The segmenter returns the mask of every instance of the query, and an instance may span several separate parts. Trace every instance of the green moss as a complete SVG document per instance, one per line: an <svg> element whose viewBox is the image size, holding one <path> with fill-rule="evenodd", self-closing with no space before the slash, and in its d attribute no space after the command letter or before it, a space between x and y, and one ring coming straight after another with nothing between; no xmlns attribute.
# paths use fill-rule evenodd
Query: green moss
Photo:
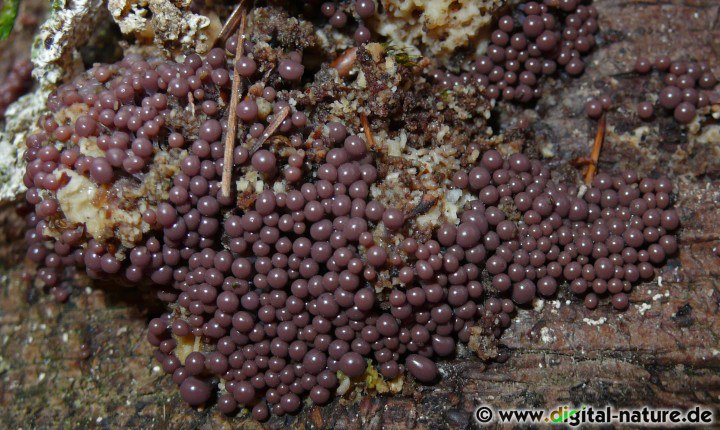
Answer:
<svg viewBox="0 0 720 430"><path fill-rule="evenodd" d="M418 61L421 57L417 55L412 55L407 53L404 49L398 48L394 46L389 42L386 42L382 44L387 54L393 56L397 63L403 66L411 68L416 66Z"/></svg>
<svg viewBox="0 0 720 430"><path fill-rule="evenodd" d="M11 32L14 26L18 14L19 8L20 0L5 0L0 9L0 40L5 40Z"/></svg>

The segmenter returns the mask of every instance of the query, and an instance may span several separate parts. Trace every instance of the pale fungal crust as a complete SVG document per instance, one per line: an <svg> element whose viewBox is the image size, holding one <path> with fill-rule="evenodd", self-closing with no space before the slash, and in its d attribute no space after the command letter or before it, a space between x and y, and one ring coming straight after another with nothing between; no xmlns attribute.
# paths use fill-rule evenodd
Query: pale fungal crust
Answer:
<svg viewBox="0 0 720 430"><path fill-rule="evenodd" d="M68 179L68 184L59 189L56 194L59 205L63 212L67 221L72 225L84 225L86 232L98 240L106 240L112 236L113 224L110 211L104 206L96 203L102 191L96 184L86 177L67 169L59 169L55 174L59 178L65 175ZM59 237L61 232L48 227L45 234Z"/></svg>
<svg viewBox="0 0 720 430"><path fill-rule="evenodd" d="M76 48L85 45L91 36L102 22L107 19L107 13L103 13L105 3L101 0L80 0L74 1L60 0L53 3L53 11L40 29L33 45L31 58L34 65L33 76L38 82L41 88L52 89L68 73L75 72L80 73L83 69L82 61Z"/></svg>
<svg viewBox="0 0 720 430"><path fill-rule="evenodd" d="M126 180L117 182L110 188L99 186L87 177L68 169L60 169L55 173L58 178L64 178L69 182L57 191L56 197L65 219L61 226L51 223L46 232L49 236L60 237L64 228L82 225L91 237L102 243L112 239L118 240L122 246L115 255L119 259L123 259L125 249L131 248L141 241L144 233L150 232L151 226L142 220L142 213L148 209L155 209L157 202L167 200L169 190L172 185L172 178L180 172L179 162L186 153L184 150L157 153L148 173L141 182Z"/></svg>
<svg viewBox="0 0 720 430"><path fill-rule="evenodd" d="M720 140L720 126L716 125L707 125L702 128L701 132L697 138L697 143L713 148L716 153L719 158L720 156L720 148L717 144Z"/></svg>
<svg viewBox="0 0 720 430"><path fill-rule="evenodd" d="M493 334L482 324L476 324L470 328L470 338L467 345L470 350L476 353L477 356L482 360L489 360L495 358L499 353L497 343Z"/></svg>
<svg viewBox="0 0 720 430"><path fill-rule="evenodd" d="M339 386L336 390L336 395L342 396L346 394L349 390L351 386L351 379L341 371L338 370L336 374L339 382Z"/></svg>
<svg viewBox="0 0 720 430"><path fill-rule="evenodd" d="M354 46L353 39L344 33L336 31L331 25L327 25L316 28L314 33L316 37L317 46L323 50L329 52L340 52L353 46Z"/></svg>
<svg viewBox="0 0 720 430"><path fill-rule="evenodd" d="M5 127L0 132L0 203L12 201L19 195L27 190L23 182L26 164L23 155L25 151L25 139L37 130L36 119L46 112L47 91L39 90L25 95L9 106L5 115Z"/></svg>
<svg viewBox="0 0 720 430"><path fill-rule="evenodd" d="M76 47L85 45L99 24L107 18L107 13L97 13L103 10L103 0L81 0L73 1L61 0L53 3L54 10L41 27L33 43L31 58L34 66L33 77L37 84L37 89L22 97L8 107L5 116L5 127L0 133L0 203L13 201L27 189L22 181L26 163L22 156L25 150L25 139L39 130L37 126L37 119L47 112L46 101L50 92L65 75L82 72L83 68L81 59Z"/></svg>
<svg viewBox="0 0 720 430"><path fill-rule="evenodd" d="M173 335L173 339L176 341L177 345L175 351L175 353L181 364L185 365L185 361L188 355L193 352L198 352L202 351L201 344L201 337L198 337L191 334L187 334L189 335L181 336Z"/></svg>
<svg viewBox="0 0 720 430"><path fill-rule="evenodd" d="M469 191L452 188L450 172L458 171L463 154L459 154L453 145L444 145L416 148L406 146L407 137L403 132L395 139L383 139L384 132L379 134L378 140L379 150L394 158L402 159L403 163L402 169L388 174L382 183L371 186L371 194L373 198L389 206L404 201L406 213L410 212L424 200L435 202L426 212L418 215L415 220L417 230L431 232L445 222L457 224L458 216L466 202L473 199ZM446 176L444 181L437 178Z"/></svg>
<svg viewBox="0 0 720 430"><path fill-rule="evenodd" d="M189 8L191 2L184 0L177 1L165 0L109 0L107 7L113 19L118 25L123 34L131 34L135 36L142 42L153 42L158 46L180 54L186 51L206 52L212 47L221 29L221 24L218 17L213 12L208 16L192 13Z"/></svg>
<svg viewBox="0 0 720 430"><path fill-rule="evenodd" d="M394 46L406 49L411 54L422 55L446 63L456 50L465 48L472 52L484 49L489 38L489 29L494 12L505 4L505 0L388 0L383 2L384 13L377 15L370 23L371 27L380 34L387 37Z"/></svg>
<svg viewBox="0 0 720 430"><path fill-rule="evenodd" d="M405 375L401 374L394 378L389 380L385 379L369 361L365 374L362 376L365 386L368 390L373 390L380 394L391 393L395 394L401 392L404 385Z"/></svg>
<svg viewBox="0 0 720 430"><path fill-rule="evenodd" d="M87 233L97 240L103 242L113 238L118 238L125 247L130 247L141 239L143 233L149 230L149 225L143 222L140 211L126 210L118 207L119 203L117 196L111 196L107 189L103 189L86 177L67 169L61 169L55 174L60 177L66 175L70 181L57 191L57 200L65 216L65 220L73 226L83 225ZM50 226L45 233L51 236L59 237L62 231Z"/></svg>
<svg viewBox="0 0 720 430"><path fill-rule="evenodd" d="M458 216L466 202L472 199L468 191L453 189L451 181L452 173L461 168L460 160L464 158L473 163L481 155L478 151L468 154L459 153L456 145L442 143L449 139L452 131L448 124L440 124L432 142L418 148L408 145L408 134L404 128L389 135L387 130L372 130L377 146L374 150L384 158L383 162L393 166L382 182L371 186L371 196L389 207L397 206L401 202L399 209L408 214L424 200L435 202L426 212L418 215L415 220L416 231L429 233L445 222L458 223ZM465 120L477 118L481 121L489 119L495 101L472 113L459 101L460 96L474 95L469 88L461 88L447 92L438 102L436 109L452 111L459 118ZM371 43L364 46L380 70L384 72L384 86L391 92L404 84L396 59L393 55L388 55L382 44ZM360 112L365 102L357 97L347 96L333 101L330 105L330 118L346 118ZM351 94L362 94L367 85L365 74L361 70L351 84ZM321 132L327 137L328 131L326 126ZM336 82L342 81L336 76ZM487 134L492 133L488 127Z"/></svg>
<svg viewBox="0 0 720 430"><path fill-rule="evenodd" d="M256 170L248 169L249 170L236 181L236 188L239 193L246 194L260 194L265 188L265 183L260 176Z"/></svg>
<svg viewBox="0 0 720 430"><path fill-rule="evenodd" d="M118 0L108 0L108 8L113 19L118 25L123 34L134 34L140 37L152 38L152 32L149 25L149 10L147 9L148 1Z"/></svg>
<svg viewBox="0 0 720 430"><path fill-rule="evenodd" d="M372 364L368 359L368 364L365 371L362 375L352 379L340 370L335 373L339 383L336 393L339 396L348 396L356 390L367 392L374 392L382 394L390 393L396 394L402 391L405 379L405 375L401 374L392 379L388 380L383 377Z"/></svg>

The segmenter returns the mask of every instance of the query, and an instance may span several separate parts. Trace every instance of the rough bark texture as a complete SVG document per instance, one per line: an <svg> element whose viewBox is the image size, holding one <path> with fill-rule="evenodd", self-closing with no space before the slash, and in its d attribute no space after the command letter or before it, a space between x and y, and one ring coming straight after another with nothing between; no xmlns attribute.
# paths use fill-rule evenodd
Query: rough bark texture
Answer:
<svg viewBox="0 0 720 430"><path fill-rule="evenodd" d="M602 155L601 171L632 167L644 174L670 174L679 189L677 205L682 216L679 256L670 261L656 281L635 287L628 312L618 313L605 304L593 312L585 309L580 301L570 296L536 304L534 309L522 310L502 339L501 361L487 364L460 350L459 358L441 363L443 380L432 388L407 383L403 395L343 399L323 408L306 407L300 415L273 419L265 425L274 428L475 428L472 411L482 403L498 407L552 407L562 404L615 405L629 407L643 405L689 407L695 405L720 406L720 259L713 250L720 245L720 194L718 140L700 144L669 120L661 118L643 125L634 115L634 105L658 85L657 79L628 75L637 54L653 57L664 54L683 59L702 59L718 67L720 51L720 5L714 0L639 1L599 0L595 2L601 14L601 46L590 56L588 70L580 79L547 82L534 126L539 139L550 142L558 166L570 159L587 154L597 125L581 112L588 95L610 94L615 102L607 121L614 131L609 134ZM131 290L78 280L78 290L66 304L58 304L22 279L22 221L12 207L0 210L0 428L252 428L261 426L242 418L225 418L214 408L193 411L182 402L172 381L155 365L151 346L145 341L147 320L159 313L156 302ZM641 144L631 145L630 133L644 125L650 126ZM522 113L517 109L503 114L501 124Z"/></svg>

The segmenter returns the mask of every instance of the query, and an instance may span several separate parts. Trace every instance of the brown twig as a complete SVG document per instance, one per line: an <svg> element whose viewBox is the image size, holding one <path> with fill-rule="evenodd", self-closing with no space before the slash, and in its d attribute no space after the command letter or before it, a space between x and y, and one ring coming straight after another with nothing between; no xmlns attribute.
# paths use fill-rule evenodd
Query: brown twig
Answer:
<svg viewBox="0 0 720 430"><path fill-rule="evenodd" d="M237 117L236 110L241 91L241 80L237 68L234 67L232 87L232 91L229 109L227 133L225 137L224 165L221 186L221 191L224 196L229 196L231 185L235 141L237 130ZM240 58L243 54L243 38L246 30L247 18L247 13L245 9L241 7L241 21L235 58ZM240 8L244 2L241 2L238 7Z"/></svg>
<svg viewBox="0 0 720 430"><path fill-rule="evenodd" d="M224 44L229 37L235 30L242 21L242 17L246 14L244 6L244 0L241 0L228 18L219 35L217 41Z"/></svg>
<svg viewBox="0 0 720 430"><path fill-rule="evenodd" d="M357 47L351 47L344 52L334 60L331 62L330 67L334 68L338 71L338 75L342 77L349 75L350 72L356 61L357 57Z"/></svg>
<svg viewBox="0 0 720 430"><path fill-rule="evenodd" d="M575 167L584 167L589 165L592 164L592 160L588 157L578 157L569 161L572 166Z"/></svg>
<svg viewBox="0 0 720 430"><path fill-rule="evenodd" d="M426 213L438 202L438 198L432 196L424 193L418 205L414 207L406 217L408 219L417 217Z"/></svg>
<svg viewBox="0 0 720 430"><path fill-rule="evenodd" d="M269 138L273 135L273 134L286 118L290 112L290 106L284 106L277 114L273 120L268 126L265 130L262 136L256 141L251 150L249 154L252 154L258 150L265 142Z"/></svg>
<svg viewBox="0 0 720 430"><path fill-rule="evenodd" d="M375 149L377 146L376 142L371 130L367 115L361 112L360 117L361 123L363 127L366 138L371 148Z"/></svg>
<svg viewBox="0 0 720 430"><path fill-rule="evenodd" d="M585 175L585 183L589 185L592 181L597 170L597 166L599 159L600 153L604 139L606 127L606 121L605 114L603 114L599 121L598 131L597 131L587 171Z"/></svg>

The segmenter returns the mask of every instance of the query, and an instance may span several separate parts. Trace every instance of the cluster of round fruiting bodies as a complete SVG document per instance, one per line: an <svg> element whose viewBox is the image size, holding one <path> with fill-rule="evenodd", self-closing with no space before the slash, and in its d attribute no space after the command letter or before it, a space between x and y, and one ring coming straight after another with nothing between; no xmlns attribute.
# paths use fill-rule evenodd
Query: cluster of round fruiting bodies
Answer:
<svg viewBox="0 0 720 430"><path fill-rule="evenodd" d="M516 8L513 14L501 16L497 22L497 28L491 33L491 43L487 49L486 54L476 59L469 72L457 76L439 69L433 73L433 78L444 86L465 85L474 82L485 88L489 98L526 103L541 95L541 90L538 86L538 81L544 76L555 75L560 67L571 76L576 76L582 73L585 66L582 59L595 45L595 35L598 31L597 12L594 6L587 6L576 0L568 0L559 2L546 0L543 4L534 1L523 3Z"/></svg>
<svg viewBox="0 0 720 430"><path fill-rule="evenodd" d="M636 107L638 117L644 120L650 120L654 115L658 106L667 112L671 113L676 121L681 124L687 124L693 121L698 110L712 104L720 103L720 93L715 90L718 83L717 79L706 62L682 61L673 61L668 57L658 57L653 64L648 58L641 57L636 60L634 67L635 72L644 75L648 74L655 70L661 74L664 86L657 96L657 102L643 101L638 103ZM602 100L592 99L585 106L586 114L592 118L599 118L610 105Z"/></svg>
<svg viewBox="0 0 720 430"><path fill-rule="evenodd" d="M379 180L374 159L363 140L338 123L328 124L330 148L312 180L295 180L287 191L263 190L247 211L236 211L218 195L222 150L205 150L204 142L219 139L210 119L202 123L169 193L170 198L145 216L164 230L128 252L127 258L120 262L93 240L72 252L78 228L54 241L41 241L40 230L31 230L30 258L46 263L44 279L64 265L84 265L92 273L121 273L135 283L147 275L162 288L159 297L170 304L173 311L151 321L148 338L158 349L158 360L179 386L182 397L191 405L204 404L213 394L212 383L222 380L223 390L217 401L222 411L231 414L240 406L251 408L255 419L298 411L305 396L320 405L329 401L339 384L337 371L353 379L364 375L368 365L377 366L382 377L393 380L406 370L421 382L432 382L439 375L434 359L454 354L456 340L468 342L475 321L493 319L497 333L508 325L516 303L526 304L536 296L553 296L562 282L569 282L573 292L586 295L587 307L597 306L597 294L612 293L614 307L625 308L631 283L653 275L652 264L660 264L677 246L668 232L677 227L677 214L668 207L671 190L667 179L638 181L632 173L613 178L601 174L581 199L573 186L554 184L547 168L519 153L504 160L496 150L486 151L478 165L453 175L452 185L476 196L460 215L459 223L442 225L431 240L396 239L407 230L406 214L371 199L368 188ZM271 178L280 167L275 153L262 149L251 155L239 147L236 162ZM49 164L63 158L44 145L30 156ZM181 359L175 352L194 338L201 338L200 347ZM36 226L54 215L42 201L33 216ZM374 281L390 272L393 288L377 292ZM36 174L38 184L27 196L54 189ZM289 157L286 169L305 167L300 154ZM83 172L102 185L105 179ZM79 117L74 127L85 127Z"/></svg>
<svg viewBox="0 0 720 430"><path fill-rule="evenodd" d="M452 354L455 346L454 334L474 318L478 308L467 293L447 303L447 281L418 283L410 300L405 293L413 283L415 266L442 263L441 247L435 240L423 245L409 238L396 245L382 245L405 227L405 214L369 198L369 187L378 181L378 171L363 139L347 133L341 124L330 124L330 140L340 146L329 150L313 181L302 181L286 192L267 190L258 195L251 209L225 218L223 225L224 250L203 249L190 257L183 277L175 279L173 299L181 309L152 322L149 340L161 349L163 369L172 374L184 399L195 406L209 400L211 377L223 380L225 392L219 398L220 409L230 414L239 406L251 408L255 419L267 418L269 409L276 414L297 412L306 396L319 405L329 401L339 385L338 370L351 379L364 375L370 359L375 361L383 378L394 379L407 369L417 378L428 383L437 377L437 367L428 357ZM214 346L212 354L190 353L183 366L173 353L178 339L188 335L202 337ZM392 266L405 286L378 293L373 283ZM256 152L252 162L275 158L271 153ZM277 168L274 159L259 169L265 171ZM479 282L472 293L477 300L483 295ZM476 279L481 272L476 266L468 268ZM381 301L390 309L381 312Z"/></svg>
<svg viewBox="0 0 720 430"><path fill-rule="evenodd" d="M325 2L320 5L320 13L327 19L331 26L337 29L342 29L348 24L349 20L348 11L358 22L353 36L356 44L370 43L372 34L369 28L363 24L363 20L368 19L375 15L376 11L376 4L374 0L353 0L344 7L342 3L330 2Z"/></svg>
<svg viewBox="0 0 720 430"><path fill-rule="evenodd" d="M467 172L458 172L453 179L455 186L480 192L471 211L463 213L463 219L476 220L482 239L483 251L488 257L484 264L494 287L499 293L506 293L518 304L528 303L537 295L544 297L552 297L563 282L567 282L572 293L585 296L585 304L591 309L597 306L599 296L609 293L616 308L625 309L628 304L627 294L634 283L654 277L653 265L661 265L668 256L677 252L677 241L671 233L679 227L679 217L675 210L669 207L673 187L667 178L639 180L632 171L616 177L601 173L595 177L591 187L579 197L577 187L554 183L549 177L549 171L538 161L529 161L523 154L517 154L504 161L493 151L487 151L483 157L481 164ZM460 233L460 228L445 224L438 233L440 244L445 234L452 236ZM469 213L477 213L471 219Z"/></svg>
<svg viewBox="0 0 720 430"><path fill-rule="evenodd" d="M496 150L485 151L477 165L455 173L448 183L471 197L456 223L445 223L429 237L413 238L410 215L371 197L371 188L382 183L376 159L363 139L340 123L312 124L308 113L294 111L276 88L250 85L270 67L255 61L249 41L243 58L229 60L224 49L213 49L204 59L192 53L182 62L148 61L133 55L116 64L99 66L53 94L47 104L53 114L41 120L43 132L27 138L27 199L36 210L28 216L29 258L41 265L38 275L62 301L69 293L61 284L65 267L81 267L94 277L117 275L134 284L150 279L171 311L151 321L147 340L158 348L156 357L178 385L182 398L193 406L205 404L218 392L218 407L228 415L245 406L256 420L298 411L306 397L318 405L331 401L344 377L361 379L371 365L388 381L408 373L425 384L438 379L437 359L454 354L457 341L469 342L476 324L498 337L510 323L516 304L528 304L535 296L552 297L565 283L593 309L600 295L611 294L615 308L625 309L632 282L653 277L653 269L678 247L670 232L678 226L678 215L669 207L672 188L666 179L640 181L631 173L612 178L601 174L581 198L575 186L554 183L546 166L519 153L504 160ZM123 186L141 181L162 155L179 158L166 201L148 202L141 215L150 230L138 244L125 250L117 242L92 239L83 226L66 221L57 192L82 175L112 198ZM264 190L237 198L220 192L227 115L219 101L227 99L232 66L252 89L234 112L243 126L240 142L265 139L268 124L280 122L276 132L283 146L263 146L251 153L251 145L237 145L233 159L236 178L258 178ZM294 86L303 76L302 55L291 51L271 67L281 85ZM312 134L313 160L300 149ZM228 41L228 51L234 52L238 38ZM284 119L273 116L292 110Z"/></svg>
<svg viewBox="0 0 720 430"><path fill-rule="evenodd" d="M172 281L174 267L189 258L195 248L217 246L219 208L233 205L235 197L219 194L219 176L223 170L224 145L221 140L227 125L222 107L226 102L221 95L230 89L232 67L238 67L241 79L248 80L264 72L251 57L253 43L246 42L246 55L232 63L223 49L214 48L203 58L196 54L187 55L182 63L167 61L147 61L132 54L116 64L97 66L71 83L62 86L49 97L48 104L51 114L39 121L44 132L28 137L25 158L28 163L24 179L27 200L36 210L29 216L28 257L43 265L38 276L51 287L58 286L63 266L81 264L93 276L120 273L134 283L147 277L161 286ZM180 163L182 174L174 177L175 186L170 190L169 199L186 219L177 224L177 212L168 205L150 202L142 210L142 222L162 232L166 242L176 238L172 247L165 246L155 235L148 236L143 244L124 253L115 243L101 243L90 237L81 225L66 225L56 193L75 174L88 178L111 199L129 184L138 184L143 180L158 155L189 153ZM254 139L263 135L266 125L273 122L277 113L289 105L277 99L277 91L286 86L296 86L304 71L296 52L278 60L279 89L267 85L258 96L249 96L239 104L236 112L248 137ZM302 112L294 112L282 121L279 132L300 134L305 130L306 118ZM234 153L235 167L239 166L249 159L248 149L237 147ZM58 233L52 239L47 236L49 226ZM256 159L269 151L260 151L253 157L253 166ZM59 298L67 297L67 292L61 292ZM162 185L149 183L151 189ZM92 203L103 206L102 200Z"/></svg>
<svg viewBox="0 0 720 430"><path fill-rule="evenodd" d="M149 341L159 347L162 366L179 385L182 396L191 405L203 404L210 398L212 381L223 381L224 391L219 398L220 409L229 414L241 406L250 408L256 419L298 411L305 395L318 405L328 402L339 385L337 371L353 379L364 375L368 365L376 366L383 377L391 380L406 371L425 384L438 378L436 359L454 354L456 341L468 342L473 324L482 319L495 319L497 332L508 325L516 304L527 304L537 297L553 297L564 282L576 295L584 295L586 307L596 308L600 296L611 295L614 308L625 309L633 282L654 277L653 265L661 265L678 247L670 232L678 228L678 213L669 208L671 187L667 178L639 180L632 172L616 177L600 174L581 199L575 187L553 183L547 168L519 153L504 160L496 150L486 151L478 165L454 175L452 185L476 196L460 215L459 224L443 224L430 240L419 241L410 237L393 242L406 228L406 215L369 198L368 187L378 180L376 166L362 139L340 133L333 139L340 147L329 150L315 180L301 183L288 192L263 191L250 210L227 217L223 224L224 249L200 249L180 271L165 299L176 302L175 311L151 322ZM192 352L183 365L174 353L179 338L202 337L212 353ZM384 273L392 273L392 289L377 291L373 284Z"/></svg>
<svg viewBox="0 0 720 430"><path fill-rule="evenodd" d="M21 96L30 88L31 82L32 63L28 59L23 59L15 62L8 74L0 84L0 118L4 117L5 111L7 107Z"/></svg>
<svg viewBox="0 0 720 430"><path fill-rule="evenodd" d="M659 93L658 102L661 107L673 113L673 116L677 122L684 124L690 123L695 117L697 109L705 107L712 103L720 103L720 94L713 91L717 84L717 79L706 62L679 61L671 61L669 57L661 57L655 60L654 67L660 72L666 73L663 78L665 86ZM636 61L635 70L639 73L645 74L652 72L652 65L647 59L641 58ZM643 102L638 105L638 115L643 119L649 119L652 115L652 105L647 102Z"/></svg>

